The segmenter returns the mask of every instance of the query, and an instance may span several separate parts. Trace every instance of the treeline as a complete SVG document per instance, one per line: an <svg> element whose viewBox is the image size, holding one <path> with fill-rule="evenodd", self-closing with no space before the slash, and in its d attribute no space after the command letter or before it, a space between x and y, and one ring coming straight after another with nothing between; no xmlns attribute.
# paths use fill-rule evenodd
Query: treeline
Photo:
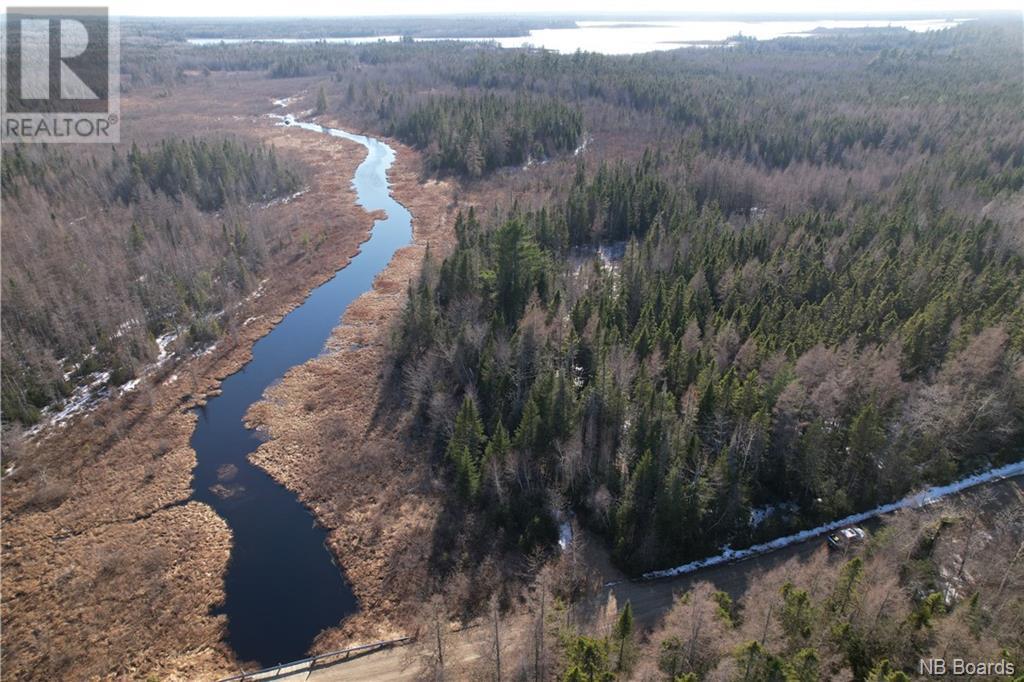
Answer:
<svg viewBox="0 0 1024 682"><path fill-rule="evenodd" d="M155 37L167 40L203 39L208 40L301 39L308 40L395 35L440 38L478 38L528 35L531 29L554 28L573 28L576 22L564 18L508 16L461 16L362 17L274 18L162 18L126 17L122 19L121 35Z"/></svg>
<svg viewBox="0 0 1024 682"><path fill-rule="evenodd" d="M873 151L910 156L921 152L946 154L959 169L958 179L989 182L995 187L1020 187L1022 142L1015 127L995 124L1019 105L1019 89L1014 86L1021 56L1019 24L975 22L956 29L915 34L906 32L744 42L729 50L682 50L623 59L594 54L515 53L483 51L450 70L450 77L459 87L524 88L574 99L593 99L642 112L654 112L690 134L704 150L723 154L773 170L799 163L850 166L858 156ZM930 103L946 94L952 106L942 112ZM992 116L977 116L982 109Z"/></svg>
<svg viewBox="0 0 1024 682"><path fill-rule="evenodd" d="M1001 246L996 225L939 212L922 221L914 210L884 212L868 207L849 220L812 213L734 224L665 178L676 162L648 153L635 168L601 168L590 178L580 169L565 203L536 211L516 211L493 225L483 225L472 212L457 221L458 246L440 266L429 264L410 297L395 343L395 366L420 431L452 472L453 486L468 506L480 508L526 550L555 538L553 509L564 501L607 538L620 565L633 572L670 565L790 529L815 524L892 500L925 483L937 483L1020 455L1024 434L1024 383L1018 358L1024 346L1024 262ZM610 265L578 256L579 247L608 239L629 239L623 259ZM790 509L757 525L751 511L769 507Z"/></svg>
<svg viewBox="0 0 1024 682"><path fill-rule="evenodd" d="M12 147L2 158L4 233L2 414L5 422L35 423L42 408L59 402L81 383L90 382L106 370L113 385L122 384L159 353L153 338L182 328L187 331L177 343L187 345L215 340L230 317L221 313L252 289L278 236L253 204L292 193L301 185L301 173L296 164L279 160L273 150L229 140L168 141L149 148L132 147L127 153L72 154L43 147Z"/></svg>
<svg viewBox="0 0 1024 682"><path fill-rule="evenodd" d="M545 51L500 50L439 45L363 45L348 52L356 60L334 75L341 86L360 96L340 99L388 125L390 110L380 105L417 89L529 93L570 103L585 112L590 132L638 143L655 134L669 147L684 143L706 159L723 162L732 176L716 183L736 186L764 206L777 198L774 188L759 188L784 171L798 170L813 178L824 173L869 196L888 189L895 177L910 177L942 194L961 190L988 198L1020 190L1024 181L1024 142L1015 118L1020 102L1018 79L1022 39L1019 22L976 22L946 31L865 33L744 42L726 50L680 50L625 57L585 53L561 55Z"/></svg>
<svg viewBox="0 0 1024 682"><path fill-rule="evenodd" d="M203 211L221 210L229 201L261 201L295 192L300 187L300 179L294 170L280 164L273 148L243 145L229 138L214 144L201 140L192 139L187 141L171 140L162 142L158 148L143 152L133 143L125 161L128 171L116 192L124 203L138 202L144 184L153 192L161 192L173 198L188 197ZM112 175L122 174L120 162L116 155Z"/></svg>
<svg viewBox="0 0 1024 682"><path fill-rule="evenodd" d="M476 95L437 96L409 104L393 96L381 102L380 117L389 122L388 133L424 151L426 164L433 172L450 172L475 177L507 165L520 165L532 160L542 160L561 152L573 150L582 138L583 124L580 112L555 99L523 96L508 97L491 94Z"/></svg>
<svg viewBox="0 0 1024 682"><path fill-rule="evenodd" d="M893 31L838 33L770 41L745 40L727 49L686 49L631 56L501 49L465 42L412 42L351 45L250 43L184 48L176 45L129 44L130 59L123 60L125 84L188 80L189 74L239 70L262 71L275 78L318 76L333 80L330 102L340 102L346 115L383 130L402 123L409 106L395 107L394 102L420 103L425 94L464 97L484 92L505 97L553 98L585 114L590 130L644 144L641 138L654 134L691 145L709 160L718 161L731 177L715 179L720 191L751 196L763 206L779 193L767 181L783 172L840 178L867 196L886 189L895 177L914 176L941 195L956 189L986 200L1017 191L1024 185L1024 146L1017 123L1022 36L1020 21L983 19L948 30L924 32Z"/></svg>

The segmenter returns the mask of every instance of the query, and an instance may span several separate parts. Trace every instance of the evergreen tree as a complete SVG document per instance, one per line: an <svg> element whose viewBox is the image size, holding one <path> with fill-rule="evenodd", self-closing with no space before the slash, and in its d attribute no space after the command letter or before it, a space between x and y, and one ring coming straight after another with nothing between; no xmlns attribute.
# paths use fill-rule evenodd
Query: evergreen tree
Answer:
<svg viewBox="0 0 1024 682"><path fill-rule="evenodd" d="M326 93L323 85L321 85L318 91L314 114L318 116L327 112L328 104Z"/></svg>
<svg viewBox="0 0 1024 682"><path fill-rule="evenodd" d="M483 427L475 403L470 397L466 396L456 418L454 430L446 448L446 458L454 465L457 488L464 499L471 500L475 499L480 485L480 466L485 437Z"/></svg>
<svg viewBox="0 0 1024 682"><path fill-rule="evenodd" d="M616 677L610 668L608 658L608 642L604 639L599 639L582 636L572 637L566 648L567 664L567 670L562 679L569 681L582 680L588 682L611 682Z"/></svg>
<svg viewBox="0 0 1024 682"><path fill-rule="evenodd" d="M628 659L630 652L634 627L634 622L631 604L628 600L625 606L620 613L613 630L613 637L619 642L616 670L621 673L629 670L631 666Z"/></svg>

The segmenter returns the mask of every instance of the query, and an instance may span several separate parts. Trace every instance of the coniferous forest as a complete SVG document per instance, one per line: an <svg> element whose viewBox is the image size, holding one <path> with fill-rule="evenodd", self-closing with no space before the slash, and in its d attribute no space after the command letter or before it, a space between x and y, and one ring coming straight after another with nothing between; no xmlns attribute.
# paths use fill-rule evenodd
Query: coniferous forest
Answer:
<svg viewBox="0 0 1024 682"><path fill-rule="evenodd" d="M917 489L1022 457L1023 445L1024 270L1019 197L1024 159L1013 62L1020 54L1006 42L1002 60L983 57L1012 34L974 27L892 43L893 35L743 45L724 55L657 55L618 60L591 55L488 55L452 68L451 81L465 89L558 92L581 107L610 135L640 142L630 159L574 158L550 199L459 215L455 252L428 263L395 333L393 381L415 416L416 433L435 450L457 497L527 553L557 539L557 509L572 509L605 539L619 565L632 574L680 563L869 509ZM644 121L644 134L626 135L612 112ZM396 134L425 145L422 133L409 133L400 115ZM870 90L872 105L857 101Z"/></svg>
<svg viewBox="0 0 1024 682"><path fill-rule="evenodd" d="M425 151L427 168L440 172L453 172L473 177L510 165L520 165L574 149L580 141L583 125L580 113L555 100L538 101L533 98L511 98L487 95L474 97L450 97L432 98L416 104L408 111L402 111L391 97L381 103L381 117L393 122L389 129L390 133Z"/></svg>
<svg viewBox="0 0 1024 682"><path fill-rule="evenodd" d="M457 249L415 285L397 337L396 362L424 436L442 447L460 496L495 519L524 549L555 539L554 519L539 512L561 497L606 534L619 561L638 572L715 553L717 547L778 535L779 528L751 528L752 508L795 504L787 524L814 525L896 499L925 482L941 482L1019 456L1022 436L1020 377L1013 366L1024 341L1024 273L1020 254L998 254L996 227L940 212L925 226L905 214L866 208L843 221L817 212L731 224L716 207L702 207L658 177L666 161L649 154L635 168L599 168L589 177L582 165L564 205L513 213L488 230L473 213L459 217ZM572 257L594 238L626 238L624 256L613 263ZM460 404L450 436L438 423L436 408L439 400Z"/></svg>
<svg viewBox="0 0 1024 682"><path fill-rule="evenodd" d="M987 482L927 507L868 518L865 532L828 550L821 526L1024 458L1024 29L1019 14L980 12L943 30L823 29L763 41L741 35L628 55L499 45L577 24L561 16L185 19L124 18L121 62L124 144L3 146L2 379L4 542L4 664L27 679L143 676L214 679L269 663L245 658L235 636L288 648L282 659L365 644L321 666L437 679L608 680L907 680L932 655L973 656L1024 665L1024 549L1020 479ZM412 240L377 252L407 216L363 201L385 188L411 215ZM817 527L812 539L732 564L738 550ZM710 557L697 571L663 581L656 572ZM350 281L332 274L363 253ZM280 621L251 616L280 603ZM318 608L294 607L300 587Z"/></svg>
<svg viewBox="0 0 1024 682"><path fill-rule="evenodd" d="M1024 348L1024 244L1020 196L1024 180L1024 130L1020 118L1020 27L1011 22L977 21L947 31L920 33L884 29L735 43L727 49L683 50L622 57L489 48L444 41L360 45L244 43L153 50L129 46L124 79L127 90L223 71L261 71L269 78L315 78L318 113L343 116L421 149L426 172L500 189L515 187L515 171L532 165L542 188L459 215L455 250L426 264L395 335L390 383L452 484L453 504L476 510L523 551L548 545L556 538L555 509L573 509L607 540L621 566L636 573L868 508L916 488L1019 457L1024 439L1020 355ZM132 217L116 251L126 267L172 243L184 249L196 233L176 223L293 192L299 177L271 151L193 140L119 154L71 171ZM112 350L127 379L133 360L154 352L144 337L127 349L114 327L75 323L75 335L55 329L59 296L28 293L39 285L16 269L5 281L5 357L18 358L18 371L4 373L5 418L27 421L65 389L57 361ZM209 313L224 307L225 288L244 293L261 261L264 237L229 219L202 260L167 264L125 291L136 312L121 319L143 319L150 338L185 315L199 337L216 338ZM21 150L4 158L4 196L39 194L63 161ZM159 225L140 206L154 202L182 205ZM786 510L753 524L763 508Z"/></svg>

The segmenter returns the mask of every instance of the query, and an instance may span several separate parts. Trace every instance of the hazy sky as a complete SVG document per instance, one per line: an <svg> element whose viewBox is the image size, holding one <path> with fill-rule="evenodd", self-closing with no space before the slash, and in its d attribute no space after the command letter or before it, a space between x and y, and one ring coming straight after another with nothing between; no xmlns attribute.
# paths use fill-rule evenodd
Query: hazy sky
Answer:
<svg viewBox="0 0 1024 682"><path fill-rule="evenodd" d="M395 0L123 0L106 3L101 0L63 0L60 5L87 5L108 4L114 14L144 16L358 16L396 14L507 13L535 12L576 14L609 12L624 14L642 12L811 12L816 13L920 11L939 12L962 9L977 11L987 9L1022 10L1021 0L861 0L853 4L847 0L717 0L713 2L689 2L677 0L619 0L612 2L587 0ZM12 4L33 5L29 0Z"/></svg>

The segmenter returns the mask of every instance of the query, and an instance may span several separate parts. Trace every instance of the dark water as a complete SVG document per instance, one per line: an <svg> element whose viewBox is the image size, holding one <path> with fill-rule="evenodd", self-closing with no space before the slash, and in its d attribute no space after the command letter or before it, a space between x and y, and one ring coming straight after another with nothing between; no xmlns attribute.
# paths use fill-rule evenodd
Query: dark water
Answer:
<svg viewBox="0 0 1024 682"><path fill-rule="evenodd" d="M340 569L325 546L326 534L292 492L279 485L246 459L260 444L258 435L244 427L242 419L251 404L261 399L265 389L293 367L318 356L349 303L371 287L374 276L384 268L396 250L411 240L411 214L390 196L386 173L394 158L393 150L378 140L298 122L313 134L330 134L359 142L368 148L370 154L358 168L353 182L360 204L369 211L384 209L388 218L375 222L371 237L352 261L321 286L254 346L252 360L222 383L222 392L199 411L199 419L191 444L197 454L193 499L209 504L225 519L233 532L234 544L225 584L226 602L222 610L228 617L228 642L242 661L257 661L267 666L304 657L315 636L326 627L334 626L359 607ZM219 480L217 471L226 465L237 467L237 475ZM210 488L218 483L232 492L229 496L215 494Z"/></svg>

